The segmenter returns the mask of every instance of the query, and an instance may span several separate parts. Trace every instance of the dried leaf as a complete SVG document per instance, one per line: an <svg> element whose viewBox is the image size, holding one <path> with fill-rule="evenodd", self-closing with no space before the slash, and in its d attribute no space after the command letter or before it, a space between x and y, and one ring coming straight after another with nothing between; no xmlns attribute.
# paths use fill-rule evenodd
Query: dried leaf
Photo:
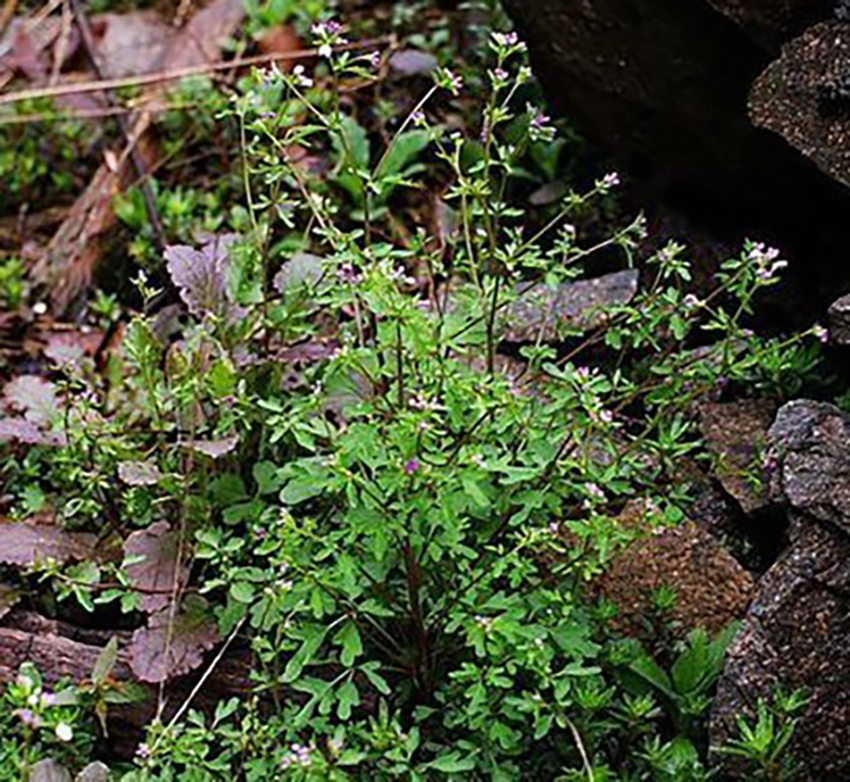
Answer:
<svg viewBox="0 0 850 782"><path fill-rule="evenodd" d="M22 567L28 567L51 560L61 564L71 560L84 560L93 555L97 541L96 535L87 533L71 532L52 526L21 523L0 523L0 563Z"/></svg>
<svg viewBox="0 0 850 782"><path fill-rule="evenodd" d="M44 445L57 447L66 445L66 439L64 434L45 432L40 429L32 422L22 418L1 418L0 423L0 443L16 441L28 445Z"/></svg>
<svg viewBox="0 0 850 782"><path fill-rule="evenodd" d="M144 612L153 613L168 608L176 587L179 592L188 581L189 569L184 562L179 561L179 545L178 536L166 521L158 521L145 529L132 533L124 543L124 551L126 559L142 557L141 561L129 563L125 569L130 585L140 591L140 607Z"/></svg>
<svg viewBox="0 0 850 782"><path fill-rule="evenodd" d="M273 285L276 291L282 294L294 291L304 286L315 286L320 282L324 273L322 257L307 253L296 253L285 263L275 276L273 280Z"/></svg>
<svg viewBox="0 0 850 782"><path fill-rule="evenodd" d="M206 601L197 596L189 596L176 614L169 610L161 611L150 616L147 627L136 630L133 635L131 646L131 670L141 682L159 683L190 672L203 664L203 655L215 645L218 639L217 628L209 613Z"/></svg>
<svg viewBox="0 0 850 782"><path fill-rule="evenodd" d="M392 70L404 76L422 75L427 76L437 69L438 62L435 56L431 53L412 49L405 49L397 52L392 55L390 59L389 64Z"/></svg>
<svg viewBox="0 0 850 782"><path fill-rule="evenodd" d="M107 13L93 17L92 24L104 30L97 46L97 54L101 72L105 78L112 78L151 72L156 70L172 37L177 34L177 30L165 22L155 11L138 11L129 13Z"/></svg>
<svg viewBox="0 0 850 782"><path fill-rule="evenodd" d="M48 424L56 413L59 407L59 399L55 391L55 386L42 378L34 375L21 375L10 381L5 387L4 395L8 403L14 408L24 413L26 419L38 425Z"/></svg>
<svg viewBox="0 0 850 782"><path fill-rule="evenodd" d="M235 235L227 235L216 237L202 246L200 250L184 245L169 246L165 250L165 257L168 271L174 284L179 288L181 297L191 313L199 317L210 315L225 317L229 314L230 306L227 294L228 246L236 239Z"/></svg>
<svg viewBox="0 0 850 782"><path fill-rule="evenodd" d="M164 476L162 472L158 469L157 465L149 461L126 461L119 463L118 468L119 478L125 483L132 486L147 486L157 484Z"/></svg>
<svg viewBox="0 0 850 782"><path fill-rule="evenodd" d="M235 450L238 443L238 437L233 436L216 440L200 440L190 441L186 443L186 447L192 450L206 455L214 459L219 458Z"/></svg>

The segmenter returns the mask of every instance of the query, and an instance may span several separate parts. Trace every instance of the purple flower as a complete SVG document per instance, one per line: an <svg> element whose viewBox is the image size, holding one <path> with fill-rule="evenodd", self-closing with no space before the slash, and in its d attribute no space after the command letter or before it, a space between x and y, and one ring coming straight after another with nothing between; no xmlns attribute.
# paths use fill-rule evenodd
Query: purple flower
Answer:
<svg viewBox="0 0 850 782"><path fill-rule="evenodd" d="M362 280L361 276L353 266L352 264L346 263L341 265L337 271L337 277L342 281L351 285L357 285Z"/></svg>
<svg viewBox="0 0 850 782"><path fill-rule="evenodd" d="M518 44L519 42L518 34L515 32L510 32L504 35L504 41L506 45L513 46Z"/></svg>
<svg viewBox="0 0 850 782"><path fill-rule="evenodd" d="M41 700L41 705L45 707L49 707L55 705L56 699L55 694L49 691L46 691L42 693L40 700Z"/></svg>
<svg viewBox="0 0 850 782"><path fill-rule="evenodd" d="M544 130L548 124L551 120L551 117L542 113L543 112L536 112L531 121L531 125L534 129L539 130Z"/></svg>
<svg viewBox="0 0 850 782"><path fill-rule="evenodd" d="M811 328L812 334L822 343L827 343L829 339L829 334L827 329L823 325L817 324Z"/></svg>
<svg viewBox="0 0 850 782"><path fill-rule="evenodd" d="M509 78L508 72L501 68L497 68L493 73L495 80L499 82L506 82Z"/></svg>
<svg viewBox="0 0 850 782"><path fill-rule="evenodd" d="M379 69L381 65L382 59L380 51L376 50L377 51L372 52L369 59L371 67L375 70Z"/></svg>
<svg viewBox="0 0 850 782"><path fill-rule="evenodd" d="M311 757L312 747L295 743L290 746L290 749L284 756L281 761L282 768L288 768L294 765L304 767L308 767L311 763Z"/></svg>
<svg viewBox="0 0 850 782"><path fill-rule="evenodd" d="M39 716L35 714L29 709L23 708L15 711L14 713L25 726L36 730L41 724L41 720Z"/></svg>
<svg viewBox="0 0 850 782"><path fill-rule="evenodd" d="M617 172L608 172L600 181L599 186L604 189L609 189L618 186L620 183L620 178Z"/></svg>
<svg viewBox="0 0 850 782"><path fill-rule="evenodd" d="M404 470L407 475L412 475L416 473L420 468L420 464L418 460L414 458L412 458L405 463Z"/></svg>
<svg viewBox="0 0 850 782"><path fill-rule="evenodd" d="M691 293L689 293L683 298L682 303L686 310L690 310L700 306L701 302L697 296Z"/></svg>

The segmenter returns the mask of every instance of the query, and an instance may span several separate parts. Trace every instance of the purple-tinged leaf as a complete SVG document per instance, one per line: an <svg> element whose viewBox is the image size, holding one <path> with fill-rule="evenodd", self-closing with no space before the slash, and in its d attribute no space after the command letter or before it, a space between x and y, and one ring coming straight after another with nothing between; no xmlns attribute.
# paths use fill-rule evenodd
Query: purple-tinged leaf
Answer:
<svg viewBox="0 0 850 782"><path fill-rule="evenodd" d="M29 567L52 560L60 564L73 560L85 560L93 555L97 542L96 536L88 533L70 532L54 526L19 523L0 523L0 562L19 567Z"/></svg>
<svg viewBox="0 0 850 782"><path fill-rule="evenodd" d="M231 309L227 293L227 276L229 265L228 246L238 238L234 235L223 235L205 243L200 250L186 245L173 245L165 248L165 256L168 271L174 284L178 287L181 297L191 313L199 317L210 315L226 318Z"/></svg>
<svg viewBox="0 0 850 782"><path fill-rule="evenodd" d="M120 479L125 483L132 486L148 486L157 484L164 476L155 463L148 461L125 461L118 464L118 474Z"/></svg>
<svg viewBox="0 0 850 782"><path fill-rule="evenodd" d="M330 358L338 349L338 344L330 341L316 340L311 340L282 348L274 356L275 361L286 364L310 364Z"/></svg>
<svg viewBox="0 0 850 782"><path fill-rule="evenodd" d="M0 418L0 443L16 441L28 445L44 445L57 447L66 445L65 434L45 432L40 429L31 421L21 418Z"/></svg>
<svg viewBox="0 0 850 782"><path fill-rule="evenodd" d="M59 409L59 401L53 384L36 375L21 375L10 381L4 389L4 395L8 404L13 408L23 413L26 419L38 425L47 424L54 418Z"/></svg>
<svg viewBox="0 0 850 782"><path fill-rule="evenodd" d="M131 670L141 682L159 683L190 672L203 664L204 653L213 648L218 640L217 628L209 613L206 601L197 596L189 595L178 611L164 610L150 616L147 626L134 631L131 646Z"/></svg>
<svg viewBox="0 0 850 782"><path fill-rule="evenodd" d="M74 368L79 367L84 357L85 353L84 349L78 344L73 344L64 340L50 338L44 350L44 355L54 364L59 367L70 367Z"/></svg>
<svg viewBox="0 0 850 782"><path fill-rule="evenodd" d="M216 459L234 451L238 443L238 436L230 436L230 437L213 440L198 440L190 441L185 444L189 449Z"/></svg>
<svg viewBox="0 0 850 782"><path fill-rule="evenodd" d="M184 554L181 561L178 536L166 521L158 521L143 530L132 533L124 543L125 558L134 560L124 568L131 586L140 592L140 609L148 613L153 613L168 608L175 590L179 592L188 581L189 569L184 562L189 558Z"/></svg>
<svg viewBox="0 0 850 782"><path fill-rule="evenodd" d="M324 276L323 259L318 256L307 253L295 253L281 268L274 277L273 284L276 291L282 294L291 292L305 286L317 286Z"/></svg>

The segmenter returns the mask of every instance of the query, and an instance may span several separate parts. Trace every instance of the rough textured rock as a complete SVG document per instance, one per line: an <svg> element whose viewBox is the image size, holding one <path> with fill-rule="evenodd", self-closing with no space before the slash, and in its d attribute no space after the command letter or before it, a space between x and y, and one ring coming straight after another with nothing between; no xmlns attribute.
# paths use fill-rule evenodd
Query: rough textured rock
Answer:
<svg viewBox="0 0 850 782"><path fill-rule="evenodd" d="M771 491L778 499L783 499L795 509L804 512L818 520L835 526L845 533L850 535L850 418L833 406L825 403L802 400L786 404L779 411L770 432L771 446L775 452L773 458L777 462L772 481Z"/></svg>
<svg viewBox="0 0 850 782"><path fill-rule="evenodd" d="M846 345L850 344L850 295L846 295L835 301L830 307L828 311L830 341L839 345Z"/></svg>
<svg viewBox="0 0 850 782"><path fill-rule="evenodd" d="M750 97L750 110L753 123L776 133L814 162L824 172L846 185L850 185L850 66L850 24L834 21L815 25L784 46L780 57L769 66L754 83Z"/></svg>
<svg viewBox="0 0 850 782"><path fill-rule="evenodd" d="M760 238L780 246L791 262L788 285L776 297L776 306L813 319L834 297L836 288L850 288L850 268L834 260L850 251L850 239L840 227L850 210L850 192L775 133L753 126L748 115L748 97L752 84L779 54L779 44L803 32L809 23L832 16L832 2L764 0L593 0L506 0L505 5L530 49L532 63L556 109L574 119L588 137L612 153L643 187L642 199L670 204L725 239Z"/></svg>
<svg viewBox="0 0 850 782"><path fill-rule="evenodd" d="M609 565L604 574L595 580L591 591L614 602L618 607L617 625L626 632L639 633L642 626L640 619L650 611L653 592L662 587L672 587L678 596L672 617L684 631L701 626L714 634L744 614L753 592L754 581L748 572L709 534L689 521L675 528L663 528L635 541ZM637 523L632 519L626 518L624 523Z"/></svg>
<svg viewBox="0 0 850 782"><path fill-rule="evenodd" d="M741 400L727 403L702 403L699 408L701 430L711 452L717 459L715 473L724 489L738 502L745 513L752 513L765 507L768 503L762 461L767 442L768 432L775 411L769 402L762 400Z"/></svg>
<svg viewBox="0 0 850 782"><path fill-rule="evenodd" d="M556 341L564 330L586 330L602 324L606 317L606 309L619 305L627 304L636 294L638 285L638 270L630 269L609 274L593 279L566 283L553 290L545 285L527 286L520 290L521 296L508 308L503 320L504 336L506 340L515 342L543 340Z"/></svg>
<svg viewBox="0 0 850 782"><path fill-rule="evenodd" d="M793 545L760 581L757 595L741 630L729 649L725 669L720 681L711 719L711 746L719 746L729 735L736 736L735 721L737 715L750 714L759 697L770 698L778 685L788 689L804 688L811 699L795 733L792 750L804 767L803 775L794 778L814 782L850 779L850 693L850 645L846 642L850 631L850 543L845 537L807 519L796 521Z"/></svg>
<svg viewBox="0 0 850 782"><path fill-rule="evenodd" d="M796 730L792 749L803 767L796 779L813 782L850 779L850 686L850 643L850 479L850 419L831 405L800 400L781 407L770 433L775 464L770 491L793 508L789 548L759 582L758 593L749 610L742 629L731 646L710 721L713 747L735 732L735 715L751 713L759 697L769 698L777 686L805 689L811 700ZM729 763L728 759L718 758L718 763Z"/></svg>

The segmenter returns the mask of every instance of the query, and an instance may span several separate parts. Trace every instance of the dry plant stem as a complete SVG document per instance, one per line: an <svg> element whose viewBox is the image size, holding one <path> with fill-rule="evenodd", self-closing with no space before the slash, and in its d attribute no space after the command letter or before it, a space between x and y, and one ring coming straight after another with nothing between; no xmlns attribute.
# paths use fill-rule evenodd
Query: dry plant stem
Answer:
<svg viewBox="0 0 850 782"><path fill-rule="evenodd" d="M127 143L130 157L140 181L140 185L146 209L159 249L164 249L165 245L164 229L156 205L156 201L145 164L136 144L126 116L118 115L118 122ZM103 82L103 78L96 54L96 46L92 29L83 4L83 0L68 0L72 11L89 61L98 79ZM108 105L114 108L119 105L114 93L107 88L104 92Z"/></svg>
<svg viewBox="0 0 850 782"><path fill-rule="evenodd" d="M2 9L0 12L0 35L3 34L11 21L15 13L18 4L18 0L6 0Z"/></svg>
<svg viewBox="0 0 850 782"><path fill-rule="evenodd" d="M35 88L0 95L0 105L14 104L21 101L103 91L136 86L143 86L179 80L189 76L203 75L232 69L281 61L291 61L315 59L318 55L317 48L298 52L265 54L239 58L202 65L191 66L155 73L70 84L62 84L51 87ZM357 50L374 48L385 43L387 38L383 37L337 47L340 50Z"/></svg>
<svg viewBox="0 0 850 782"><path fill-rule="evenodd" d="M238 622L212 661L178 710L169 722L162 734L158 737L152 749L152 755L163 738L179 720L180 720L194 698L204 685L223 657L230 645L237 635L245 621L247 617L242 617Z"/></svg>

